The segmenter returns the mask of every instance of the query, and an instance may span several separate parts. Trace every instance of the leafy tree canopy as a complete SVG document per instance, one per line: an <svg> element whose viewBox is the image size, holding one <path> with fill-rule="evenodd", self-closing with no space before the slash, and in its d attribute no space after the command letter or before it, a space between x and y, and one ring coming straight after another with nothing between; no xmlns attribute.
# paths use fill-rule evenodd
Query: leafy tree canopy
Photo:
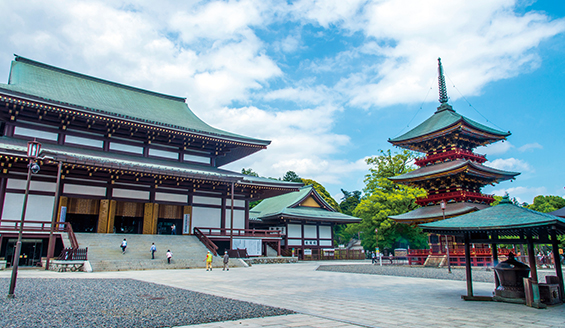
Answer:
<svg viewBox="0 0 565 328"><path fill-rule="evenodd" d="M295 182L302 182L302 180L298 174L297 174L293 171L287 171L283 177L282 176L282 181Z"/></svg>
<svg viewBox="0 0 565 328"><path fill-rule="evenodd" d="M357 191L349 192L343 189L341 189L342 192L344 196L342 198L340 203L339 204L340 211L345 214L349 215L353 215L353 211L360 202L361 198L361 191Z"/></svg>
<svg viewBox="0 0 565 328"><path fill-rule="evenodd" d="M315 181L310 179L303 179L299 180L306 185L313 185L314 188L327 203L331 206L338 211L339 211L339 207L338 203L334 200L330 194L322 185Z"/></svg>
<svg viewBox="0 0 565 328"><path fill-rule="evenodd" d="M242 169L241 173L245 175L259 177L259 174L255 172L250 168L248 169L242 168Z"/></svg>
<svg viewBox="0 0 565 328"><path fill-rule="evenodd" d="M377 235L374 230L378 228L378 245L381 249L386 248L405 247L409 245L412 248L427 248L427 235L422 232L420 228L394 222L388 216L401 214L416 209L415 198L426 196L425 190L392 183L388 178L415 170L413 163L416 154L405 150L401 153L394 154L389 150L381 151L379 156L371 157L366 160L367 164L371 166L365 180L364 196L353 212L354 216L362 218L362 223L348 225L344 233L345 237L354 235L361 231L362 244L365 249L374 250L377 245Z"/></svg>
<svg viewBox="0 0 565 328"><path fill-rule="evenodd" d="M552 212L564 207L565 207L565 199L559 196L553 196L551 195L547 196L539 195L534 198L533 204L527 206L527 208L540 212L545 213Z"/></svg>

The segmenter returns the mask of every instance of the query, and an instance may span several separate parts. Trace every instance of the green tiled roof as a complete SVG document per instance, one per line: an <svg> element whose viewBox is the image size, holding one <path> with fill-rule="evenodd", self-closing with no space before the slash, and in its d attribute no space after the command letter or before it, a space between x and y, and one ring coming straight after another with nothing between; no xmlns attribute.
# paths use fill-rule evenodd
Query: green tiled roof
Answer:
<svg viewBox="0 0 565 328"><path fill-rule="evenodd" d="M153 92L100 79L55 67L17 56L12 65L8 84L0 84L0 90L2 89L66 105L74 106L97 113L112 115L123 118L209 136L258 145L269 145L270 141L255 139L214 128L199 119L189 108L183 98Z"/></svg>
<svg viewBox="0 0 565 328"><path fill-rule="evenodd" d="M333 210L330 205L325 202L322 197L318 195L315 189L311 186L306 186L297 191L270 198L264 200L250 211L250 219L263 219L283 217L310 220L350 223L361 222L360 218L353 217ZM322 202L327 208L323 208L300 206L296 206L310 195L313 195L315 199Z"/></svg>
<svg viewBox="0 0 565 328"><path fill-rule="evenodd" d="M554 225L561 230L565 229L565 219L555 216L535 211L512 204L506 196L498 205L475 212L436 222L422 224L419 226L427 232L442 231L450 231L454 233L466 231L502 231L506 230L544 227Z"/></svg>
<svg viewBox="0 0 565 328"><path fill-rule="evenodd" d="M474 161L458 159L458 160L451 161L437 164L426 166L398 176L388 178L393 181L400 181L412 179L418 179L458 169L467 166L470 168L475 169L479 171L498 176L504 176L503 180L510 179L521 173L517 172L513 172L500 170L483 165Z"/></svg>
<svg viewBox="0 0 565 328"><path fill-rule="evenodd" d="M420 137L440 131L461 122L463 122L472 127L481 131L498 136L502 138L509 136L511 132L505 132L491 128L476 122L461 115L451 109L444 109L441 108L432 115L432 116L413 129L398 137L389 140L389 142L394 143L401 142Z"/></svg>

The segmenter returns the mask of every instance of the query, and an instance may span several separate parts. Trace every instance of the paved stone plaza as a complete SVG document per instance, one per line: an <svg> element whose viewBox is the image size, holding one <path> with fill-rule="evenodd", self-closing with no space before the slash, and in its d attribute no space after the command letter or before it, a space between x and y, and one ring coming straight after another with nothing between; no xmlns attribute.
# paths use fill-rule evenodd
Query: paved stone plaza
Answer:
<svg viewBox="0 0 565 328"><path fill-rule="evenodd" d="M255 265L249 268L235 268L226 273L219 268L209 272L202 269L180 270L132 271L86 273L60 273L35 270L21 270L18 277L67 278L131 278L224 297L292 310L298 314L202 324L190 327L396 327L565 327L565 306L555 306L541 311L521 305L493 302L464 302L459 297L466 292L466 283L461 281L400 277L364 274L316 271L321 262L303 262L296 264ZM493 283L474 283L475 295L492 295ZM8 278L11 271L1 271L0 277Z"/></svg>

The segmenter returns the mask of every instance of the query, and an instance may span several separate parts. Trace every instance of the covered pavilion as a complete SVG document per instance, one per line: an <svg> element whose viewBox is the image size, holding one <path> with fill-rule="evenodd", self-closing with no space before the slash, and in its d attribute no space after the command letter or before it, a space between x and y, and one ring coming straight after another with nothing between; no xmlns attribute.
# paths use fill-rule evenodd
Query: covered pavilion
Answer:
<svg viewBox="0 0 565 328"><path fill-rule="evenodd" d="M479 243L492 245L494 264L498 263L497 244L527 244L528 256L531 272L531 277L534 282L538 281L534 249L534 244L551 244L553 254L559 254L558 240L556 236L565 235L565 219L556 216L538 212L512 204L507 194L498 205L475 212L444 220L418 225L426 232L447 235L456 235L464 237L467 289L467 295L461 297L466 300L490 300L490 298L473 295L471 262L470 251L471 244ZM564 296L563 277L560 256L554 256L556 273L559 283L559 296L562 301Z"/></svg>

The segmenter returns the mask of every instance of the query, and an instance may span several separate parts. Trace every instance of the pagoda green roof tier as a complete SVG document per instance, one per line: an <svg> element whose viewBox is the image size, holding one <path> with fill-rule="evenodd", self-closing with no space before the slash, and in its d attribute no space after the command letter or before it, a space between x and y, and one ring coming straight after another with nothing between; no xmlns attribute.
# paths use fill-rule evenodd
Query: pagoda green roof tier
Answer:
<svg viewBox="0 0 565 328"><path fill-rule="evenodd" d="M520 230L527 229L535 233L537 229L544 227L555 227L559 234L565 234L565 219L552 215L531 210L511 203L507 196L497 205L492 207L488 207L479 211L459 216L436 222L421 224L420 227L426 232L445 234L462 234L465 232L478 232L497 231L500 236L519 236Z"/></svg>
<svg viewBox="0 0 565 328"><path fill-rule="evenodd" d="M298 191L289 193L266 199L250 210L250 219L257 221L266 221L280 218L319 221L329 221L339 223L356 223L361 221L361 219L338 212L334 209L318 194L314 188L310 185L302 188ZM300 206L301 203L309 197L313 197L321 207Z"/></svg>
<svg viewBox="0 0 565 328"><path fill-rule="evenodd" d="M466 175L476 176L493 182L497 182L512 179L521 173L505 171L489 167L473 161L460 159L452 161L426 166L401 175L388 178L396 183L411 184L416 184L423 181L462 173Z"/></svg>
<svg viewBox="0 0 565 328"><path fill-rule="evenodd" d="M391 143L396 146L422 152L428 152L426 142L433 139L458 132L473 140L474 147L479 146L486 145L497 141L506 139L511 133L497 130L478 123L461 115L454 111L450 105L446 104L442 104L432 116L413 129L398 137L387 140Z"/></svg>
<svg viewBox="0 0 565 328"><path fill-rule="evenodd" d="M236 185L243 187L254 187L264 191L263 197L269 197L298 190L304 184L250 176L221 169L212 166L190 163L173 162L169 160L163 160L155 158L147 158L87 149L78 147L73 147L46 143L42 143L41 156L56 162L61 161L66 164L109 169L126 172L141 173L148 175L160 175L174 178L193 179L212 182L236 183ZM0 137L0 155L9 156L17 156L27 158L27 141L9 137Z"/></svg>
<svg viewBox="0 0 565 328"><path fill-rule="evenodd" d="M412 224L417 224L442 220L444 215L440 205L430 206L420 207L410 212L388 217L399 223ZM445 216L447 218L452 217L480 210L489 207L489 205L466 202L461 202L457 203L446 203Z"/></svg>
<svg viewBox="0 0 565 328"><path fill-rule="evenodd" d="M197 117L190 109L183 98L149 91L85 75L16 56L12 64L8 84L0 84L0 92L24 98L30 101L44 101L62 106L74 108L82 112L89 112L93 114L112 116L118 119L122 120L163 127L172 131L183 132L189 132L197 136L213 138L233 142L247 144L256 148L252 152L257 151L269 145L270 141L251 138L215 128L207 124ZM228 162L239 158L229 158Z"/></svg>

